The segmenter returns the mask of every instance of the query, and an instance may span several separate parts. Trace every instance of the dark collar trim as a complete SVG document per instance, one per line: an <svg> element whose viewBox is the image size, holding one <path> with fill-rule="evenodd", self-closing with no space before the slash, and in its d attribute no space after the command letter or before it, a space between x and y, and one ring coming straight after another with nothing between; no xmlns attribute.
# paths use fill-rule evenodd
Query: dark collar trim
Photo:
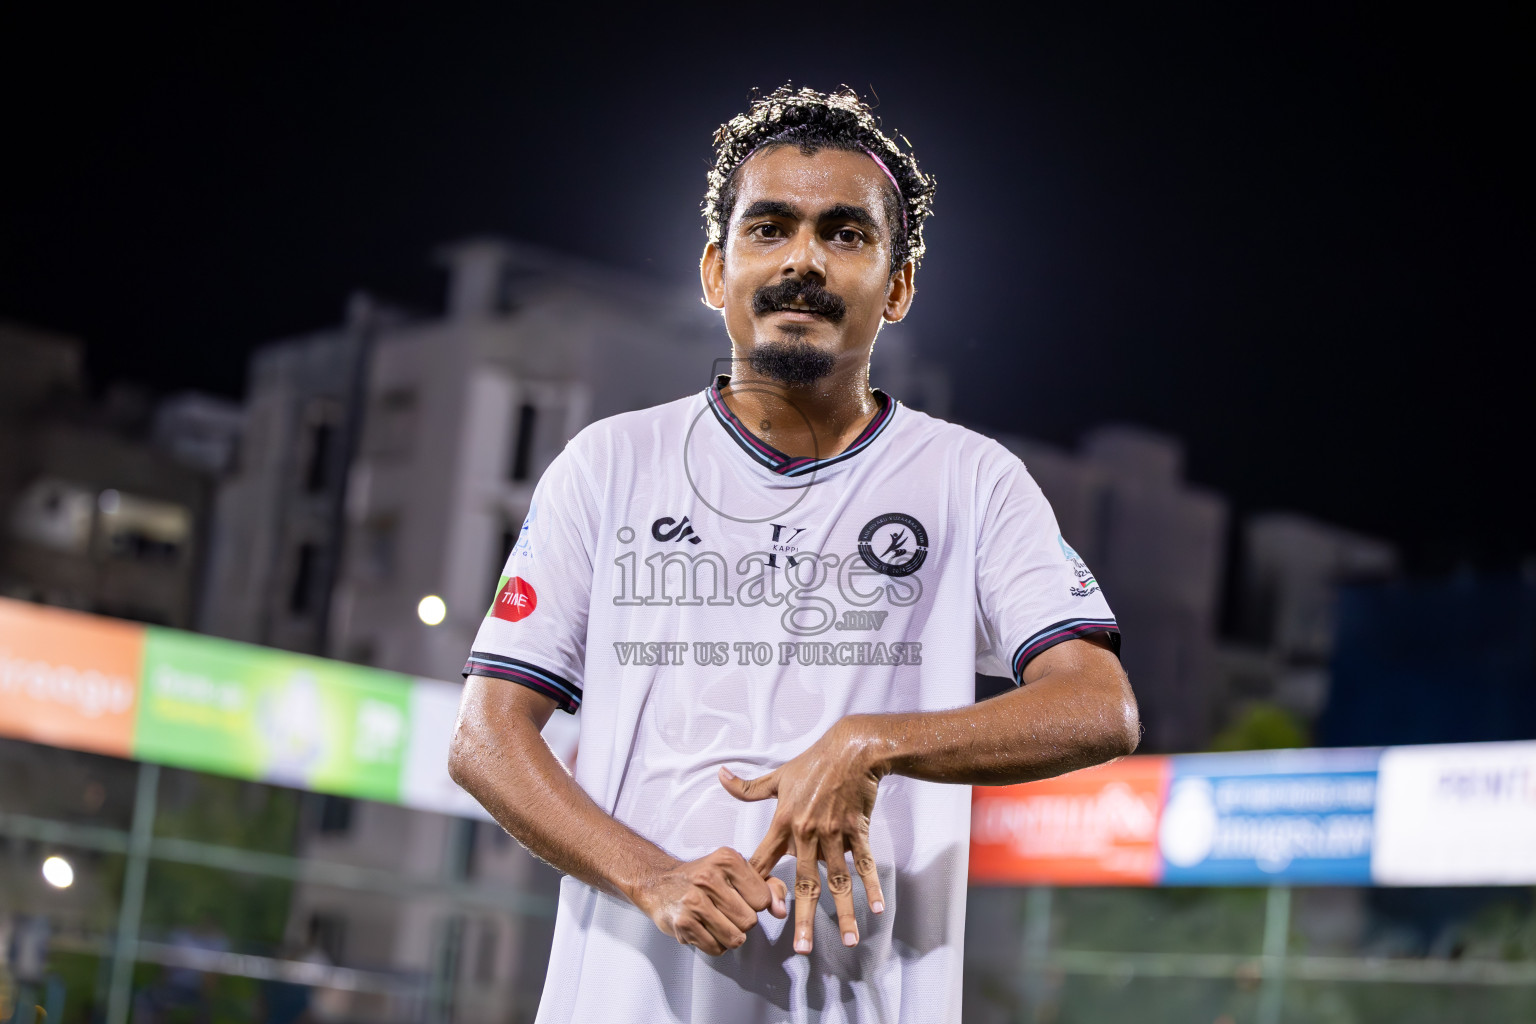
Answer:
<svg viewBox="0 0 1536 1024"><path fill-rule="evenodd" d="M730 379L722 375L706 393L708 404L721 425L743 450L757 462L778 474L786 476L799 476L809 474L850 458L868 448L893 419L897 403L877 388L873 392L881 408L860 434L842 453L825 459L790 456L778 450L749 431L728 407L720 393L720 387Z"/></svg>

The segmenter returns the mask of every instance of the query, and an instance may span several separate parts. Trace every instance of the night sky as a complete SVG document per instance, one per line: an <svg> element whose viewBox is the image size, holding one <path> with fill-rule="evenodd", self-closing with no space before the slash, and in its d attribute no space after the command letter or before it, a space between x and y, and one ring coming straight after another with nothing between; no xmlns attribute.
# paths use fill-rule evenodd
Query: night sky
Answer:
<svg viewBox="0 0 1536 1024"><path fill-rule="evenodd" d="M982 20L901 4L841 17L829 7L648 7L622 20L576 4L570 21L529 5L417 10L376 3L329 10L260 8L188 16L14 4L2 18L6 184L0 197L0 315L84 337L94 386L114 380L240 395L247 353L260 342L337 323L348 291L360 286L424 310L438 306L442 282L428 255L434 244L469 234L507 234L692 286L703 240L698 209L713 127L741 109L753 86L848 84L877 99L887 128L903 131L940 185L910 331L928 357L948 363L956 380L955 418L1066 444L1103 421L1138 422L1184 438L1192 478L1231 497L1238 511L1290 507L1399 542L1417 571L1509 570L1536 551L1532 473L1533 315L1532 7L1476 15L1460 4L1419 22L1391 13L1205 10L1173 16L1139 6Z"/></svg>

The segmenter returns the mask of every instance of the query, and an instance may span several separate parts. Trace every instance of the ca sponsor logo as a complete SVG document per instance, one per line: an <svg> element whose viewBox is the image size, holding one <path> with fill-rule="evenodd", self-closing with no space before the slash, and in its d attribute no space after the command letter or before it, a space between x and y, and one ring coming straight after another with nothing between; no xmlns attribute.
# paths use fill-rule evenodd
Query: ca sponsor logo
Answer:
<svg viewBox="0 0 1536 1024"><path fill-rule="evenodd" d="M654 539L660 542L681 542L685 540L693 544L698 544L702 542L702 538L694 531L688 516L684 516L679 522L670 517L661 517L654 522L651 529L651 533Z"/></svg>

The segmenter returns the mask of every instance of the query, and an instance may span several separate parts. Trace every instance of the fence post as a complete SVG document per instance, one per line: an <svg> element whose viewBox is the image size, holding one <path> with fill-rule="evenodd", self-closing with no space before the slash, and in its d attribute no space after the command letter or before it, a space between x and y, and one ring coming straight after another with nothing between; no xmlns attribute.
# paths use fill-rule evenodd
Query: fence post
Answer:
<svg viewBox="0 0 1536 1024"><path fill-rule="evenodd" d="M455 990L466 922L465 915L456 912L447 914L438 924L428 996L428 1020L434 1024L447 1024L453 1019ZM468 879L477 831L475 820L452 818L448 822L441 876L446 883L462 883Z"/></svg>
<svg viewBox="0 0 1536 1024"><path fill-rule="evenodd" d="M1050 984L1049 969L1052 890L1049 886L1034 886L1025 890L1025 911L1023 953L1023 969L1025 1020L1032 1024L1042 1019L1042 1012L1050 999Z"/></svg>
<svg viewBox="0 0 1536 1024"><path fill-rule="evenodd" d="M1261 962L1262 975L1257 1018L1258 1024L1279 1024L1283 1005L1286 962L1291 915L1291 891L1289 887L1276 885L1269 888L1266 902L1264 935Z"/></svg>
<svg viewBox="0 0 1536 1024"><path fill-rule="evenodd" d="M138 769L124 880L113 950L106 1024L126 1024L131 1006L133 969L136 960L148 865L155 818L160 768L156 764L141 763Z"/></svg>

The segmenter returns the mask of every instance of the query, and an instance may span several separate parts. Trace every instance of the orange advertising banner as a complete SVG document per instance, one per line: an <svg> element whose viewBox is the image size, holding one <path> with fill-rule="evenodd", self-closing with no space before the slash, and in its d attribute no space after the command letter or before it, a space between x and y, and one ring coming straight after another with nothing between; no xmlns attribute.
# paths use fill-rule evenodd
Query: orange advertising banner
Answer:
<svg viewBox="0 0 1536 1024"><path fill-rule="evenodd" d="M1045 780L1008 787L976 787L973 792L970 882L981 885L1155 885L1161 866L1157 843L1160 813L1171 769L1166 758L1143 755Z"/></svg>
<svg viewBox="0 0 1536 1024"><path fill-rule="evenodd" d="M62 747L97 752L126 758L130 756L145 631L144 626L0 598L0 735Z"/></svg>

